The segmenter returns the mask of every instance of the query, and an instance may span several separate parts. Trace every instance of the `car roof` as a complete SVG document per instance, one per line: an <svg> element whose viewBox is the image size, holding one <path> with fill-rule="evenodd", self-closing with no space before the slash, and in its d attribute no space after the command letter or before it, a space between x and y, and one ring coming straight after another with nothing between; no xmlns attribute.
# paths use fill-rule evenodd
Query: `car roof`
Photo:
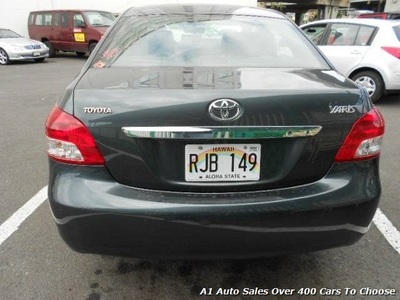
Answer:
<svg viewBox="0 0 400 300"><path fill-rule="evenodd" d="M160 5L156 5L136 7L132 7L125 12L125 16L136 15L160 15L177 14L194 15L204 14L208 15L210 14L217 15L236 15L257 16L274 18L281 19L288 19L281 13L274 10L254 7L237 5L209 4L164 4Z"/></svg>
<svg viewBox="0 0 400 300"><path fill-rule="evenodd" d="M340 19L330 19L320 20L308 23L301 26L302 27L315 24L330 23L342 23L351 24L370 25L380 27L398 25L400 25L400 20L389 20L379 19L357 18L351 18L347 19L344 18Z"/></svg>

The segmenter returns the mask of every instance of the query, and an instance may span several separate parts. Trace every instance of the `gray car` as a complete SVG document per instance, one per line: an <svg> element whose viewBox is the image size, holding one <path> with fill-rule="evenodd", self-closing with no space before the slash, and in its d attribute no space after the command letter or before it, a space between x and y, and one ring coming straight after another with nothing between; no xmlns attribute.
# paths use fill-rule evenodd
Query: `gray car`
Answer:
<svg viewBox="0 0 400 300"><path fill-rule="evenodd" d="M67 88L64 95L49 115L46 124L49 160L49 199L52 211L61 236L72 249L81 252L164 258L247 258L313 251L353 244L367 232L380 198L379 158L385 125L382 116L370 101L367 91L337 72L302 31L285 16L276 11L229 5L167 5L132 8L121 15L98 45L79 75Z"/></svg>
<svg viewBox="0 0 400 300"><path fill-rule="evenodd" d="M43 62L45 58L49 56L49 50L47 46L41 42L25 38L16 33L9 29L0 28L0 64L6 65L14 61L32 60L36 62Z"/></svg>

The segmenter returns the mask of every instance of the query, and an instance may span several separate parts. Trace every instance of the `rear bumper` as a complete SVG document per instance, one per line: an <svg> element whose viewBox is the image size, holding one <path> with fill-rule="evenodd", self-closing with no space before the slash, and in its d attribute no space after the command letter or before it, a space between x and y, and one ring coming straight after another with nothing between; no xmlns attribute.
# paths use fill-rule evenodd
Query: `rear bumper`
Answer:
<svg viewBox="0 0 400 300"><path fill-rule="evenodd" d="M386 89L389 93L393 93L400 90L400 72L397 72L390 75L388 79L385 83L385 87Z"/></svg>
<svg viewBox="0 0 400 300"><path fill-rule="evenodd" d="M381 64L377 69L383 78L385 85L385 90L388 91L393 91L400 90L400 64L398 60L398 59L393 57L393 60L391 57L387 62L386 60L386 64Z"/></svg>
<svg viewBox="0 0 400 300"><path fill-rule="evenodd" d="M93 167L71 166L50 161L49 201L60 233L67 244L76 251L84 252L152 258L244 258L270 256L313 251L352 244L359 240L368 229L378 204L381 190L378 171L378 159L364 162L335 165L324 178L311 184L290 188L266 191L231 193L183 193L143 190L120 185L114 181L104 167Z"/></svg>

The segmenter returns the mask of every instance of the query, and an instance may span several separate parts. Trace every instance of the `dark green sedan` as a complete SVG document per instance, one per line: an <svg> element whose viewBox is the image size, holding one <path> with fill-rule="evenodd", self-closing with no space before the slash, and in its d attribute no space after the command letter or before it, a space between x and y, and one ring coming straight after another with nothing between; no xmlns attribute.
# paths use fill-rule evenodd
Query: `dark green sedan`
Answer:
<svg viewBox="0 0 400 300"><path fill-rule="evenodd" d="M61 236L72 249L82 252L152 258L250 258L313 251L354 244L367 232L380 198L379 158L384 130L384 121L377 108L372 105L367 92L337 72L294 23L276 11L248 7L221 5L165 5L133 8L121 15L104 36L80 73L70 85L47 119L46 126L50 172L49 181L49 199L52 211Z"/></svg>

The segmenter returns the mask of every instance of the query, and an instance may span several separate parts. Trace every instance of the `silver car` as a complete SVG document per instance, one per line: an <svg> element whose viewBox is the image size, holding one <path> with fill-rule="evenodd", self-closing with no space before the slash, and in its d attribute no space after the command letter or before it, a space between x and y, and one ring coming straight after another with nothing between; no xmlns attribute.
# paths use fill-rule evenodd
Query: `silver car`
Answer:
<svg viewBox="0 0 400 300"><path fill-rule="evenodd" d="M323 52L339 72L353 80L358 84L366 88L373 102L379 101L383 94L392 93L400 91L400 21L395 20L391 21L387 20L369 19L332 19L330 20L322 20L306 24L301 27L306 34Z"/></svg>
<svg viewBox="0 0 400 300"><path fill-rule="evenodd" d="M36 62L43 62L49 54L49 50L47 46L41 42L25 38L16 33L9 29L0 28L0 65L8 65L11 61L32 60Z"/></svg>

